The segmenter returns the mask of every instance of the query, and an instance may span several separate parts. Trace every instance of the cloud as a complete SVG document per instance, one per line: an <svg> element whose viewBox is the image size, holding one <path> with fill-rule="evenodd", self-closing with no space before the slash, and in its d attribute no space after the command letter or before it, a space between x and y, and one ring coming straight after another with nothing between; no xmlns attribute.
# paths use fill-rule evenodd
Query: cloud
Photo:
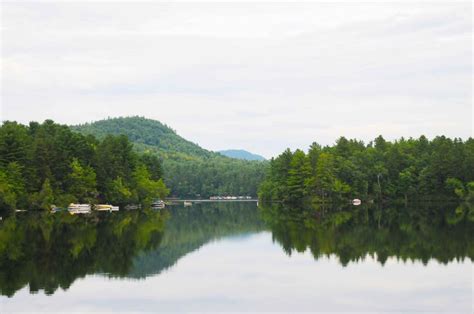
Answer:
<svg viewBox="0 0 474 314"><path fill-rule="evenodd" d="M65 123L77 123L113 116L137 114L160 120L176 129L181 135L210 149L244 148L270 157L287 148L304 148L314 141L329 145L340 135L370 140L381 133L389 138L423 134L467 137L472 134L472 36L471 5L464 3L435 4L387 3L248 4L218 3L199 4L185 3L170 4L64 3L9 3L2 4L2 119L12 119L24 122L49 118Z"/></svg>

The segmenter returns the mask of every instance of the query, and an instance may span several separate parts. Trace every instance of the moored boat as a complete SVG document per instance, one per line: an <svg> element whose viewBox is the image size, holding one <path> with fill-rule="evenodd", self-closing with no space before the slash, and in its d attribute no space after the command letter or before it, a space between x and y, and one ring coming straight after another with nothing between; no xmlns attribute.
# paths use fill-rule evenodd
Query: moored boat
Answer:
<svg viewBox="0 0 474 314"><path fill-rule="evenodd" d="M115 211L119 211L119 207L118 206L114 206L109 204L98 204L94 206L94 210L99 211L106 211L110 212Z"/></svg>
<svg viewBox="0 0 474 314"><path fill-rule="evenodd" d="M99 211L111 211L111 210L113 206L108 204L98 204L94 206L94 210Z"/></svg>
<svg viewBox="0 0 474 314"><path fill-rule="evenodd" d="M91 213L92 208L90 204L76 204L72 203L68 206L68 210L70 214L86 214Z"/></svg>
<svg viewBox="0 0 474 314"><path fill-rule="evenodd" d="M151 208L154 209L162 209L166 207L164 206L166 206L164 201L162 200L158 200L156 201L151 204Z"/></svg>

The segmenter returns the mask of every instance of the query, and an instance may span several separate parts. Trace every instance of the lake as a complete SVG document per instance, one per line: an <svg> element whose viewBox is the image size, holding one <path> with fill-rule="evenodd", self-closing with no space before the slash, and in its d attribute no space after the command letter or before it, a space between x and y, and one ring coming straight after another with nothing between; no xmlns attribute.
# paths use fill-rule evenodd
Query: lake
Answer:
<svg viewBox="0 0 474 314"><path fill-rule="evenodd" d="M103 213L80 217L66 214L24 213L0 221L0 312L153 312L347 312L426 312L471 313L473 308L474 209L467 205L449 204L422 204L406 207L401 205L337 208L323 208L304 210L274 206L258 208L256 203L197 203L190 207L172 206L163 211Z"/></svg>

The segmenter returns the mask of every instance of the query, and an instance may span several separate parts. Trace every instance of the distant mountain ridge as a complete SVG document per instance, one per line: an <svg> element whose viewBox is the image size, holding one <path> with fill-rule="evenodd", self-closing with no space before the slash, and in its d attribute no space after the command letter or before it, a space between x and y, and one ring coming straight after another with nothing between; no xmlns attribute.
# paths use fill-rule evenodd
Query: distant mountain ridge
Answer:
<svg viewBox="0 0 474 314"><path fill-rule="evenodd" d="M256 154L254 154L248 151L240 149L230 149L228 150L222 150L218 151L218 153L231 158L254 161L262 161L266 160L263 156Z"/></svg>

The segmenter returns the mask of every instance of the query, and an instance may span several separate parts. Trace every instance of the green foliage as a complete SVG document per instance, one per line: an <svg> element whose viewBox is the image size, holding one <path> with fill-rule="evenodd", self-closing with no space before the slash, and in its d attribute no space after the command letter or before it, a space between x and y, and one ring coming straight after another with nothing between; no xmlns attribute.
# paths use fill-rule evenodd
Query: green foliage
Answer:
<svg viewBox="0 0 474 314"><path fill-rule="evenodd" d="M77 158L74 158L70 165L71 171L68 177L69 179L69 193L76 196L79 202L84 202L91 203L95 199L97 195L96 184L96 176L95 172L92 167L88 166L82 166Z"/></svg>
<svg viewBox="0 0 474 314"><path fill-rule="evenodd" d="M133 144L134 150L144 154L138 160L147 166L153 180L162 178L171 191L172 196L191 197L208 197L214 195L249 195L256 196L258 187L263 180L268 162L240 160L226 157L218 153L206 150L193 143L182 138L173 130L157 121L139 117L109 119L72 127L72 129L81 133L97 136L100 140L110 135L125 135ZM98 172L99 186L107 182L101 182L101 177L116 178L107 171L107 176L101 176ZM106 161L102 166L106 169L110 161ZM156 161L162 159L162 167L155 167L161 164ZM125 179L128 177L124 174L119 174Z"/></svg>
<svg viewBox="0 0 474 314"><path fill-rule="evenodd" d="M296 201L306 196L307 192L307 182L311 174L311 170L309 162L303 151L297 150L293 155L290 165L290 169L288 172L288 176L287 183L289 195L290 196L289 201Z"/></svg>
<svg viewBox="0 0 474 314"><path fill-rule="evenodd" d="M15 191L15 187L14 183L12 183L6 172L1 169L0 170L0 206L2 207L15 208L17 203L17 195Z"/></svg>
<svg viewBox="0 0 474 314"><path fill-rule="evenodd" d="M49 179L46 179L43 184L40 191L36 196L34 200L38 208L42 209L43 210L49 210L54 203L54 196L52 188Z"/></svg>
<svg viewBox="0 0 474 314"><path fill-rule="evenodd" d="M456 195L460 198L464 198L466 195L466 189L462 181L456 178L448 178L446 181L446 183L447 187L453 190Z"/></svg>
<svg viewBox="0 0 474 314"><path fill-rule="evenodd" d="M106 199L113 203L120 204L124 204L132 202L132 192L130 188L126 186L126 185L122 177L117 177L117 178L109 182L108 186L107 186L105 195Z"/></svg>
<svg viewBox="0 0 474 314"><path fill-rule="evenodd" d="M133 173L133 177L135 182L138 200L144 207L150 206L154 199L167 197L169 191L166 187L161 179L156 181L152 179L150 173L145 165L138 165Z"/></svg>
<svg viewBox="0 0 474 314"><path fill-rule="evenodd" d="M288 150L270 161L270 167L265 180L260 187L259 196L263 201L276 200L296 204L304 203L310 200L314 203L347 201L353 198L374 199L381 200L401 198L415 200L443 199L456 197L465 198L474 198L467 188L474 179L474 141L470 138L464 142L460 139L450 139L443 136L437 137L430 141L424 135L418 139L401 139L390 143L380 136L367 145L359 141L340 138L334 146L322 147L316 143L312 144L307 154L299 150L294 153Z"/></svg>
<svg viewBox="0 0 474 314"><path fill-rule="evenodd" d="M0 127L0 209L12 209L16 208L49 210L52 204L66 206L71 202L111 202L119 204L146 199L166 195L167 189L163 182L160 160L154 156L142 156L133 150L133 146L126 136L106 136L100 141L93 137L73 132L66 126L56 124L50 119L41 124L33 122L27 127L13 122L4 122ZM137 171L146 172L146 179L135 180Z"/></svg>

